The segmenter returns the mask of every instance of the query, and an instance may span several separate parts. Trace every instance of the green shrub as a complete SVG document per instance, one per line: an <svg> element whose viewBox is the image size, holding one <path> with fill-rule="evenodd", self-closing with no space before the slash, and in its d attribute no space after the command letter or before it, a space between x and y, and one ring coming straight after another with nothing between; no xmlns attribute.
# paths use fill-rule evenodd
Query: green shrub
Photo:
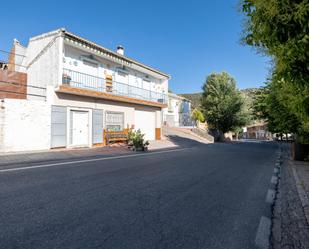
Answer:
<svg viewBox="0 0 309 249"><path fill-rule="evenodd" d="M192 118L193 120L198 121L202 123L206 121L205 120L204 116L202 112L196 108L195 108L192 113Z"/></svg>
<svg viewBox="0 0 309 249"><path fill-rule="evenodd" d="M144 150L148 147L149 143L150 142L144 139L145 134L142 134L140 129L139 129L136 131L135 131L131 129L128 133L128 143L129 145L133 145L133 147L135 150L139 150L140 149Z"/></svg>

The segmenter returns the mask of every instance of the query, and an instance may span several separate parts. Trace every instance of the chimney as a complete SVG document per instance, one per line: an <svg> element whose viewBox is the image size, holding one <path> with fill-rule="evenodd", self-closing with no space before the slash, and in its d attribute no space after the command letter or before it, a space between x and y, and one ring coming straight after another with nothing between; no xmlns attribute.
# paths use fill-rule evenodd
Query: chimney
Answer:
<svg viewBox="0 0 309 249"><path fill-rule="evenodd" d="M124 48L120 45L118 45L117 48L117 53L121 55L124 55Z"/></svg>
<svg viewBox="0 0 309 249"><path fill-rule="evenodd" d="M13 44L16 45L16 44L20 44L19 39L18 41L15 37L13 40Z"/></svg>

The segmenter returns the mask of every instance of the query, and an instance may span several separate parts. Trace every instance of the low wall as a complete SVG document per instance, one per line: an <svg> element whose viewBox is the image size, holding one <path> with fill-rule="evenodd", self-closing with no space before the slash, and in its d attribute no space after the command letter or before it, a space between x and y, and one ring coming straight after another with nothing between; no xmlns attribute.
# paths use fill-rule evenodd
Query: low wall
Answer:
<svg viewBox="0 0 309 249"><path fill-rule="evenodd" d="M45 101L41 101L14 99L5 99L1 101L0 110L0 152L15 152L19 151L42 150L50 148L51 124L51 108Z"/></svg>

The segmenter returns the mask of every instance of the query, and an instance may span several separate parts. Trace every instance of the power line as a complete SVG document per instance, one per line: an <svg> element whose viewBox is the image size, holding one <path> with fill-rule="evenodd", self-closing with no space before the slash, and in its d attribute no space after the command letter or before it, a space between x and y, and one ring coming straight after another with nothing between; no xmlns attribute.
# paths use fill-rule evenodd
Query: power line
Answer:
<svg viewBox="0 0 309 249"><path fill-rule="evenodd" d="M5 81L0 81L0 85L1 83L4 84L2 83L7 84L11 84L17 86L22 86L32 88L43 90L47 90L46 89L45 87L41 87L28 84L29 83L22 84L18 82L15 82L11 81L13 82Z"/></svg>
<svg viewBox="0 0 309 249"><path fill-rule="evenodd" d="M19 54L11 52L10 52L0 49L0 53L1 52L8 54L12 54L23 57L27 57L24 55Z"/></svg>
<svg viewBox="0 0 309 249"><path fill-rule="evenodd" d="M27 96L31 96L35 97L46 98L46 88L32 85L18 83L16 82L12 82L0 81L0 95L3 94L7 93L8 94L15 94ZM3 84L12 85L12 86L18 88L14 90L12 89L1 89L1 86L3 86ZM26 92L21 92L24 90ZM37 91L33 90L36 89ZM32 92L35 91L36 93Z"/></svg>
<svg viewBox="0 0 309 249"><path fill-rule="evenodd" d="M0 88L0 95L1 93L1 92L6 93L12 94L16 94L28 96L32 96L37 97L46 98L46 96L42 94L42 95L30 93L26 92L27 93L23 93L15 91L1 90Z"/></svg>

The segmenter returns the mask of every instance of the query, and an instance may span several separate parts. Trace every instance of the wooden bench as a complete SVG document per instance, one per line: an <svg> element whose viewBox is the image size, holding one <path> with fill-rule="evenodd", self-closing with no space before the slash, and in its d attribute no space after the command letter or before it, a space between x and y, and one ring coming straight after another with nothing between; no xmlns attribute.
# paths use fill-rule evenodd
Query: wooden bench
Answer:
<svg viewBox="0 0 309 249"><path fill-rule="evenodd" d="M121 131L112 131L104 130L104 140L106 145L107 145L111 142L127 142L128 138L127 139L128 133L128 129L125 129Z"/></svg>

